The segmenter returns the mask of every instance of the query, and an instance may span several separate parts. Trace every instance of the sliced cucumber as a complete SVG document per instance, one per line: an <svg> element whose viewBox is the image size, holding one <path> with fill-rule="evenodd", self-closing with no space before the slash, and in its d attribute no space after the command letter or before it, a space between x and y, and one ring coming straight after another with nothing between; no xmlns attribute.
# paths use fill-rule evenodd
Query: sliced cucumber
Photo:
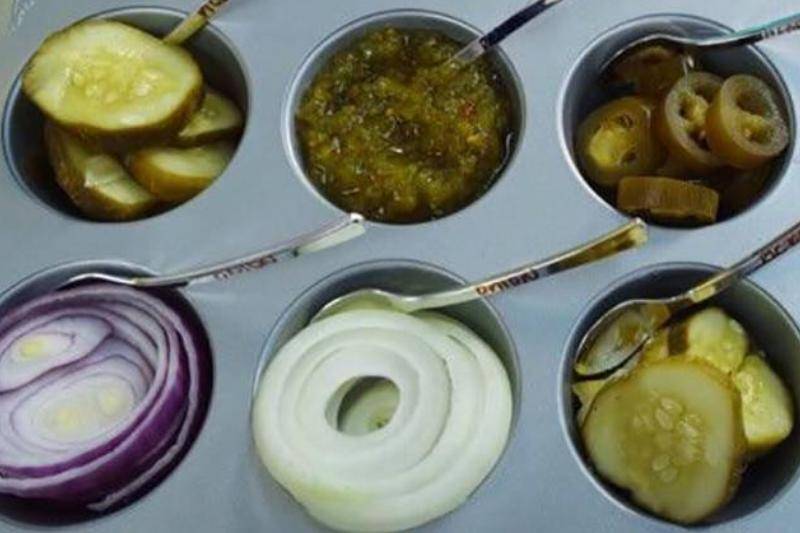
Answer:
<svg viewBox="0 0 800 533"><path fill-rule="evenodd" d="M603 388L595 399L581 431L587 453L599 474L614 484L630 490L634 500L650 511L669 520L681 523L694 523L708 516L725 504L737 489L744 463L746 444L740 412L741 407L739 395L730 378L709 364L681 357L672 357L652 363L640 365L634 371Z"/></svg>
<svg viewBox="0 0 800 533"><path fill-rule="evenodd" d="M580 407L576 416L579 427L583 425L588 414L595 397L605 385L608 381L605 379L596 379L594 380L588 380L577 382L572 385L572 392L578 399L580 403Z"/></svg>
<svg viewBox="0 0 800 533"><path fill-rule="evenodd" d="M191 148L161 147L147 148L131 154L126 161L129 169L135 179L152 194L161 200L169 202L184 202L205 189L224 171L235 151L235 144L225 141Z"/></svg>
<svg viewBox="0 0 800 533"><path fill-rule="evenodd" d="M48 37L30 60L23 77L23 91L49 118L65 129L92 143L114 151L119 151L172 138L184 127L201 102L203 91L202 73L192 56L182 48L165 44L147 33L123 23L104 20L91 20L78 23Z"/></svg>
<svg viewBox="0 0 800 533"><path fill-rule="evenodd" d="M675 331L672 338L675 342L678 353L685 354L693 358L704 359L724 372L730 374L736 371L743 362L749 346L749 339L743 327L719 308L709 308L693 315L683 323L675 327Z"/></svg>
<svg viewBox="0 0 800 533"><path fill-rule="evenodd" d="M641 357L641 361L645 363L652 362L664 359L670 355L669 346L669 340L670 328L662 328L651 337L646 343L642 349Z"/></svg>
<svg viewBox="0 0 800 533"><path fill-rule="evenodd" d="M179 132L175 142L180 146L190 147L222 140L233 140L241 133L244 123L242 114L234 102L210 87L206 86L204 98L200 107L191 118L188 124Z"/></svg>
<svg viewBox="0 0 800 533"><path fill-rule="evenodd" d="M757 355L748 355L734 377L734 382L741 394L744 429L750 454L756 456L763 454L785 439L792 432L794 409L791 395L781 380L769 366L763 358Z"/></svg>
<svg viewBox="0 0 800 533"><path fill-rule="evenodd" d="M91 147L77 138L47 122L44 131L49 158L54 170L57 182L81 211L89 217L102 220L116 221L129 220L143 217L153 212L157 205L156 199L136 182L132 178L116 158Z"/></svg>

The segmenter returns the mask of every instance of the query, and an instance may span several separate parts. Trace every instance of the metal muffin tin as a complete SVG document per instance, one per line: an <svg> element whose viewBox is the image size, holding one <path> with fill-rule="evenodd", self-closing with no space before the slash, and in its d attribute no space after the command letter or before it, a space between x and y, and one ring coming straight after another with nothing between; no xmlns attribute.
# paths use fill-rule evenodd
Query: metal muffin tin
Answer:
<svg viewBox="0 0 800 533"><path fill-rule="evenodd" d="M704 1L568 0L535 20L502 45L524 94L523 131L514 157L494 187L479 201L444 220L409 226L371 224L367 236L340 247L248 275L183 291L208 330L216 370L210 408L203 430L185 458L159 486L133 504L113 514L63 527L69 530L100 532L323 531L263 470L251 450L249 415L253 380L294 314L326 293L369 278L370 267L355 267L342 286L342 273L290 306L303 291L330 275L359 263L399 259L430 264L469 280L565 249L606 231L625 220L587 188L570 158L568 114L572 67L600 35L625 22L649 15L691 15L728 27L743 27L798 11L799 0ZM170 212L141 221L122 224L94 224L58 210L23 185L13 171L14 153L0 163L0 289L6 290L30 275L58 264L99 261L111 268L123 263L162 273L240 254L308 230L337 215L337 210L308 188L285 149L285 105L298 69L311 51L330 34L359 17L398 7L439 11L485 30L520 6L520 1L460 2L453 0L350 0L334 3L324 0L243 0L230 3L214 25L230 46L248 90L248 125L238 152L225 174L205 194ZM544 280L494 299L482 312L499 316L499 333L507 330L518 367L517 419L510 443L498 466L469 500L456 511L420 529L427 531L656 531L679 529L632 510L595 482L574 445L563 378L570 345L608 294L603 289L637 269L667 262L730 263L795 222L800 191L800 156L795 142L772 189L755 207L723 223L696 230L653 228L648 247L606 262ZM194 0L164 0L159 7L97 0L17 0L11 15L12 29L0 28L0 98L6 100L23 65L44 36L76 20L115 8L133 8L154 14L191 10ZM754 286L744 285L730 296L735 315L756 325L754 333L767 352L797 345L790 319L800 317L800 294L793 275L800 267L800 254L792 252L752 280L780 303L776 305ZM742 487L743 501L709 527L722 531L782 531L800 519L800 485L794 483L798 458L796 450L774 456L775 470ZM781 76L795 115L800 101L800 71L797 67L798 37L789 36L758 48ZM0 530L9 531L52 529L38 518L0 511ZM36 125L25 121L4 129L4 145L29 148ZM796 391L797 354L781 353L775 363ZM683 281L708 270L682 265ZM450 278L435 270L423 275L428 283ZM507 342L501 333L493 342Z"/></svg>

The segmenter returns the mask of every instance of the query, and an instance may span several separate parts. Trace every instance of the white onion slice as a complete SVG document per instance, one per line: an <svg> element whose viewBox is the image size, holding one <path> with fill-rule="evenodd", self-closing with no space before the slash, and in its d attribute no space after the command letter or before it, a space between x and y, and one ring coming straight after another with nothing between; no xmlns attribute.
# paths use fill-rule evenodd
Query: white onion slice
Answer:
<svg viewBox="0 0 800 533"><path fill-rule="evenodd" d="M507 442L512 416L512 397L508 376L496 353L480 338L463 325L440 314L424 313L413 316L386 310L351 310L320 320L300 332L276 354L260 380L254 402L252 421L256 448L266 468L317 520L336 529L352 531L394 531L415 527L451 511L465 501L496 464ZM336 428L336 414L347 390L361 379L378 377L390 381L399 393L399 401L388 423L375 431L354 435Z"/></svg>

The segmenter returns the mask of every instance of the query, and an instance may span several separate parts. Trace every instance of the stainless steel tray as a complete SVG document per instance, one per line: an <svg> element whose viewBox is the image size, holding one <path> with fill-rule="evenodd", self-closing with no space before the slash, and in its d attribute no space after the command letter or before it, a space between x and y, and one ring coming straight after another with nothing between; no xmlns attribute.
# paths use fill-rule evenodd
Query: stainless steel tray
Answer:
<svg viewBox="0 0 800 533"><path fill-rule="evenodd" d="M623 217L603 204L579 178L569 156L563 120L569 110L567 78L579 56L596 37L624 21L652 14L688 14L737 28L800 10L800 0L704 0L568 0L529 25L503 45L525 93L524 130L515 159L489 194L468 209L437 222L405 227L372 224L366 237L318 255L185 292L206 326L212 344L216 372L210 411L204 428L189 454L160 486L132 505L108 516L66 527L83 531L120 532L316 531L321 530L286 493L260 471L250 448L249 413L252 385L268 335L281 314L301 292L333 272L365 261L403 259L433 264L465 278L474 278L564 249L622 223ZM93 224L63 215L29 193L16 181L7 162L0 162L0 291L33 273L66 262L97 260L129 263L164 272L246 252L312 228L338 213L313 193L296 174L284 147L284 100L305 55L329 34L357 17L392 8L421 8L442 12L485 29L519 7L520 1L390 0L236 0L214 23L235 48L249 86L249 124L238 153L223 178L199 198L164 215L135 223ZM572 330L590 300L613 281L643 266L670 261L689 261L720 265L729 263L797 220L800 191L800 156L796 143L787 157L784 176L756 207L725 223L692 231L654 228L648 248L610 261L542 281L493 300L517 349L520 389L517 424L510 444L498 467L467 503L453 513L421 529L428 531L655 531L674 528L628 512L613 504L595 487L571 452L561 410L562 361ZM6 98L24 62L45 35L73 21L112 8L132 7L129 2L94 0L14 0L11 31L0 30L0 98ZM800 486L790 482L778 499L743 517L714 526L721 530L781 531L800 520ZM776 298L793 317L800 317L800 294L793 274L800 269L800 255L794 252L753 279ZM799 38L788 37L760 48L782 76L796 112L800 99ZM34 521L21 521L0 513L0 530L14 532L47 527ZM162 0L160 6L186 11L194 7L194 0Z"/></svg>

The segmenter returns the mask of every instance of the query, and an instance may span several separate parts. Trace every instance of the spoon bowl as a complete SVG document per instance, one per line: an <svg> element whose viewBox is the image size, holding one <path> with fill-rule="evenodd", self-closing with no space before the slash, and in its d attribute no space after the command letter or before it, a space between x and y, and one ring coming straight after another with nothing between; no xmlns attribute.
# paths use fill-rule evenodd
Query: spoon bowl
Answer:
<svg viewBox="0 0 800 533"><path fill-rule="evenodd" d="M800 14L796 14L766 24L731 33L723 36L703 37L698 38L664 33L651 34L635 40L617 51L602 64L600 71L607 72L613 69L618 61L632 52L646 46L660 44L680 48L692 53L707 50L729 48L754 44L767 39L800 30Z"/></svg>
<svg viewBox="0 0 800 533"><path fill-rule="evenodd" d="M443 308L488 296L534 281L540 278L606 258L625 250L643 245L647 240L646 226L642 220L636 219L590 242L542 261L503 273L473 284L451 290L421 295L402 295L379 289L361 289L334 299L322 307L310 322L317 321L347 309L358 308L386 308L406 313L429 309Z"/></svg>
<svg viewBox="0 0 800 533"><path fill-rule="evenodd" d="M800 223L797 223L762 247L730 267L721 271L698 285L676 296L657 299L633 299L620 303L601 316L589 329L580 341L575 360L574 370L579 376L588 377L600 375L619 367L636 354L656 331L668 323L676 314L714 297L800 243Z"/></svg>

